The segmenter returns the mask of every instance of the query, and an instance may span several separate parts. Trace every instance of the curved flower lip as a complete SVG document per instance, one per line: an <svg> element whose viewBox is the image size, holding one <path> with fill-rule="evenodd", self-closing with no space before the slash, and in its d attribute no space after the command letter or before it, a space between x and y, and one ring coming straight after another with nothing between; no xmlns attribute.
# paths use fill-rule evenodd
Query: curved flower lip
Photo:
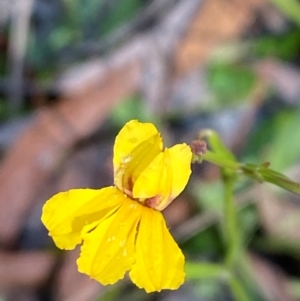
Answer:
<svg viewBox="0 0 300 301"><path fill-rule="evenodd" d="M178 144L170 148L163 149L162 139L159 133L152 123L141 123L136 120L131 120L122 128L116 139L114 149L114 179L116 187L131 197L152 208L160 211L170 204L171 201L179 195L187 184L191 171L190 165L192 158L192 153L190 147L185 144Z"/></svg>
<svg viewBox="0 0 300 301"><path fill-rule="evenodd" d="M123 278L127 271L131 279L139 288L143 288L147 292L161 291L163 289L176 289L184 282L184 256L168 230L161 211L184 189L191 173L190 166L192 156L190 148L185 144L178 144L170 148L163 149L162 138L152 123L141 123L136 120L132 120L123 127L116 138L114 149L114 178L115 186L107 187L98 190L88 189L74 189L56 194L46 202L43 208L42 220L57 246L62 249L74 249L77 244L82 244L80 256L77 261L78 270L105 285L114 283Z"/></svg>

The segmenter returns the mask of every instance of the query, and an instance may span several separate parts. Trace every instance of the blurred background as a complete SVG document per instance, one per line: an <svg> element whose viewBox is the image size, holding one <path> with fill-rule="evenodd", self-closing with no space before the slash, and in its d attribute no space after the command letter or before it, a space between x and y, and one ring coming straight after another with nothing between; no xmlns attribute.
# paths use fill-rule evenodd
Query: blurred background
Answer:
<svg viewBox="0 0 300 301"><path fill-rule="evenodd" d="M40 221L41 209L45 200L57 192L77 187L89 187L98 188L112 184L112 151L115 135L127 120L134 119L154 122L163 134L166 145L182 142L190 143L202 128L212 128L218 131L226 144L237 156L241 162L256 163L271 162L272 168L300 182L300 2L295 0L65 0L0 0L0 290L0 301L58 301L142 300L151 301L188 300L234 300L223 275L212 275L204 269L194 271L179 290L148 295L134 286L126 279L113 286L104 287L77 272L76 261L79 250L64 252L57 250ZM245 258L250 270L239 272L251 300L280 301L300 300L300 198L268 184L262 184L241 178L236 185L236 198L240 228L247 251ZM225 256L221 232L223 193L219 170L215 165L205 163L193 167L193 174L187 188L164 212L171 231L182 248L188 262L221 262Z"/></svg>

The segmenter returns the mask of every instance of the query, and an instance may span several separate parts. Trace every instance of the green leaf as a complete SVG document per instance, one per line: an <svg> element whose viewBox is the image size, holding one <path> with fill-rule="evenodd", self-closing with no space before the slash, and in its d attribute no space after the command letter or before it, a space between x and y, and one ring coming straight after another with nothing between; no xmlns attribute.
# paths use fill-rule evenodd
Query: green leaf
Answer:
<svg viewBox="0 0 300 301"><path fill-rule="evenodd" d="M196 185L191 185L193 194L197 200L203 210L207 212L215 212L221 215L222 214L224 197L224 189L223 184L221 180L217 180L219 181L207 182L202 182L198 183L198 181Z"/></svg>
<svg viewBox="0 0 300 301"><path fill-rule="evenodd" d="M265 36L256 39L253 43L252 48L256 56L269 58L271 57L275 57L279 58L283 60L290 60L297 57L299 52L300 44L300 34L299 29L293 31L285 33L284 35L269 36Z"/></svg>
<svg viewBox="0 0 300 301"><path fill-rule="evenodd" d="M122 1L118 0L120 1L114 1L116 2L113 9L111 9L107 15L107 17L101 20L101 32L102 34L106 34L110 32L123 24L131 18L137 13L138 9L142 7L142 1L140 0L132 0Z"/></svg>
<svg viewBox="0 0 300 301"><path fill-rule="evenodd" d="M300 110L294 110L292 111L283 111L280 115L276 117L274 129L273 140L272 146L269 151L266 157L271 164L272 168L278 170L283 170L291 166L297 162L300 158L300 152L299 133L298 131L300 115Z"/></svg>
<svg viewBox="0 0 300 301"><path fill-rule="evenodd" d="M270 2L271 2L279 8L282 13L286 15L289 19L293 21L300 26L300 4L298 0L270 0Z"/></svg>
<svg viewBox="0 0 300 301"><path fill-rule="evenodd" d="M269 114L262 119L259 125L253 132L250 137L247 145L245 149L246 153L244 157L245 161L255 162L256 160L269 162L273 170L284 170L296 164L300 159L300 151L299 134L297 130L300 117L300 109L279 109L274 103L272 110L275 110L276 115L272 116L274 113Z"/></svg>
<svg viewBox="0 0 300 301"><path fill-rule="evenodd" d="M139 119L139 120L144 122L149 121L153 121L155 118L151 114L146 108L144 103L139 95L134 95L129 97L123 101L117 106L114 109L111 114L112 121L117 125L121 127L124 124L129 120L134 119Z"/></svg>
<svg viewBox="0 0 300 301"><path fill-rule="evenodd" d="M217 99L222 103L226 103L227 107L229 101L233 104L242 99L247 97L251 92L255 85L256 81L256 76L254 72L248 68L244 66L224 64L215 64L211 65L208 71L208 82Z"/></svg>

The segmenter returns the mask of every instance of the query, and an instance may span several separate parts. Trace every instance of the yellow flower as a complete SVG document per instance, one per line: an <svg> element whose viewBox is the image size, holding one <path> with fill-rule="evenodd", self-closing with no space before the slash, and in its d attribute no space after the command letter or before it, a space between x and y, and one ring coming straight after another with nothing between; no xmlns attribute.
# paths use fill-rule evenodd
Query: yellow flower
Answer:
<svg viewBox="0 0 300 301"><path fill-rule="evenodd" d="M43 208L42 221L48 230L58 248L69 250L83 242L80 256L77 261L78 270L103 284L113 284L123 277L128 270L130 278L139 288L144 288L147 292L160 291L164 289L176 289L184 282L184 256L168 230L163 216L161 212L185 187L191 173L190 166L192 155L190 148L185 144L180 144L164 149L161 137L154 125L150 123L141 123L136 120L132 120L123 127L117 136L114 147L114 186L103 188L99 190L87 189L74 189L56 194L46 202Z"/></svg>

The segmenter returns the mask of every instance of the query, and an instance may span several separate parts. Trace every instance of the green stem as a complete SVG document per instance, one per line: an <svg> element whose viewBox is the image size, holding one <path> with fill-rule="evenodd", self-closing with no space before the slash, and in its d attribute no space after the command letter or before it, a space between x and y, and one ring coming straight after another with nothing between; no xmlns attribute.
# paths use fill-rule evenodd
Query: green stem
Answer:
<svg viewBox="0 0 300 301"><path fill-rule="evenodd" d="M236 212L235 203L233 197L233 189L236 177L236 172L242 171L242 165L234 160L226 158L222 156L208 150L201 157L201 159L208 161L221 167L223 176L224 186L224 231L225 237L227 244L227 253L225 263L228 268L232 268L237 257L240 243L238 229L236 219Z"/></svg>
<svg viewBox="0 0 300 301"><path fill-rule="evenodd" d="M265 181L274 184L300 196L300 183L293 181L282 174L275 171L263 165L246 164L242 164L221 154L214 153L209 150L200 156L195 156L194 162L197 161L200 163L205 160L218 166L224 169L228 169L236 173L244 174L246 176L260 182L264 182Z"/></svg>
<svg viewBox="0 0 300 301"><path fill-rule="evenodd" d="M224 224L225 236L227 240L227 252L225 262L226 266L229 268L233 267L236 258L238 254L239 244L239 236L237 222L237 217L235 203L233 197L233 192L234 180L233 176L225 174L225 170L223 175L225 189L224 210Z"/></svg>
<svg viewBox="0 0 300 301"><path fill-rule="evenodd" d="M218 278L229 279L231 276L230 272L222 265L221 264L202 262L191 262L187 261L185 265L186 278L190 280L194 279L205 278L205 279L209 278L213 278L217 279Z"/></svg>
<svg viewBox="0 0 300 301"><path fill-rule="evenodd" d="M250 301L250 300L247 295L243 286L240 282L236 277L230 278L229 285L234 296L235 300L240 301Z"/></svg>
<svg viewBox="0 0 300 301"><path fill-rule="evenodd" d="M239 163L232 160L229 160L208 150L201 156L202 161L203 160L205 160L216 165L220 167L227 168L237 171L241 169L240 165Z"/></svg>

